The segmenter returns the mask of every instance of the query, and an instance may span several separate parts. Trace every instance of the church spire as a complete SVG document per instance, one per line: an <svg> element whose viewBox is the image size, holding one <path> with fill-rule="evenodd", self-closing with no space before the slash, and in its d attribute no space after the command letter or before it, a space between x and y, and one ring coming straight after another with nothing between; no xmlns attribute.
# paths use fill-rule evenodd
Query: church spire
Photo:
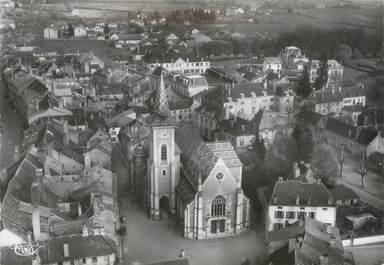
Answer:
<svg viewBox="0 0 384 265"><path fill-rule="evenodd" d="M160 75L160 85L157 89L155 97L154 106L154 112L158 113L161 118L167 118L169 109L166 92L165 89L163 74L163 70Z"/></svg>

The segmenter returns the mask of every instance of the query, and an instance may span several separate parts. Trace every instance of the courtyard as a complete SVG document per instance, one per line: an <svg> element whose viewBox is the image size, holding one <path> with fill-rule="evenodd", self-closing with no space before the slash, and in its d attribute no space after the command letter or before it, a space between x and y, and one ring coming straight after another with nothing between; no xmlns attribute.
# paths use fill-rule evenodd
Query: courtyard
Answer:
<svg viewBox="0 0 384 265"><path fill-rule="evenodd" d="M149 218L146 212L131 201L125 189L127 186L126 182L127 178L127 166L120 153L115 151L113 157L118 178L119 185L120 211L120 216L126 218L126 234L122 237L123 255L125 264L131 264L138 262L145 264L156 261L178 258L182 249L184 249L186 258L188 257L191 265L209 264L212 265L231 265L242 264L247 257L253 264L266 255L266 247L264 243L264 233L262 229L245 233L238 236L204 240L193 240L185 239L177 229L170 226L166 220L154 221Z"/></svg>

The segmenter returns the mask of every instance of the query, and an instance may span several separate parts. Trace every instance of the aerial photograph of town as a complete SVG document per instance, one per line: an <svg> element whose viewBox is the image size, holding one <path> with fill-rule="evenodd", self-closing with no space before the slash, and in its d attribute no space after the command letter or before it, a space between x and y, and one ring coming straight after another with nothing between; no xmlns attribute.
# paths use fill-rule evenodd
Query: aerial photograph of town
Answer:
<svg viewBox="0 0 384 265"><path fill-rule="evenodd" d="M384 265L384 0L0 0L0 265Z"/></svg>

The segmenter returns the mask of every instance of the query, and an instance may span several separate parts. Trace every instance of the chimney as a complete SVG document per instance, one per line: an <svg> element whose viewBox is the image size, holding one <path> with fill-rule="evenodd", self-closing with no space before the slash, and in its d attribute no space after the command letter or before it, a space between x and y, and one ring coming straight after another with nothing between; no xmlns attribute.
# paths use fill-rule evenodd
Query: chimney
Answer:
<svg viewBox="0 0 384 265"><path fill-rule="evenodd" d="M330 246L331 248L335 248L335 239L330 239Z"/></svg>
<svg viewBox="0 0 384 265"><path fill-rule="evenodd" d="M323 255L319 257L319 265L327 265L329 264L329 260L328 257L329 256Z"/></svg>
<svg viewBox="0 0 384 265"><path fill-rule="evenodd" d="M245 124L241 125L242 131L245 131L245 125L243 125Z"/></svg>
<svg viewBox="0 0 384 265"><path fill-rule="evenodd" d="M40 211L38 207L39 206L35 206L33 210L32 211L32 225L34 241L37 241L41 240L41 235L40 218Z"/></svg>
<svg viewBox="0 0 384 265"><path fill-rule="evenodd" d="M68 258L69 256L69 247L67 243L65 243L64 245L63 243L64 258Z"/></svg>
<svg viewBox="0 0 384 265"><path fill-rule="evenodd" d="M87 237L88 235L88 229L86 225L83 225L82 231L82 235L83 237Z"/></svg>
<svg viewBox="0 0 384 265"><path fill-rule="evenodd" d="M297 195L296 200L296 205L299 205L300 201L299 195Z"/></svg>
<svg viewBox="0 0 384 265"><path fill-rule="evenodd" d="M81 216L82 214L82 210L81 205L82 204L78 203L78 216Z"/></svg>

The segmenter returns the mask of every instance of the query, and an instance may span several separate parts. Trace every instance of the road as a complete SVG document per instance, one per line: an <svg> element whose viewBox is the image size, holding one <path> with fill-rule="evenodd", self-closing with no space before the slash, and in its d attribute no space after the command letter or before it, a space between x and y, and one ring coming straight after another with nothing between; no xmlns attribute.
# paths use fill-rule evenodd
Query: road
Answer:
<svg viewBox="0 0 384 265"><path fill-rule="evenodd" d="M380 244L382 245L363 246L351 247L346 247L345 250L348 251L352 252L354 257L355 263L357 265L380 265L384 263L384 244Z"/></svg>
<svg viewBox="0 0 384 265"><path fill-rule="evenodd" d="M2 130L2 134L0 140L0 158L1 168L6 168L10 166L15 160L14 152L15 150L15 146L20 146L23 138L21 125L18 122L18 118L16 113L11 110L5 99L5 93L4 88L5 84L0 80L0 106L1 120L0 122Z"/></svg>
<svg viewBox="0 0 384 265"><path fill-rule="evenodd" d="M368 174L364 178L364 186L361 186L361 177L358 171L358 163L350 159L347 159L344 166L343 173L343 185L353 190L360 198L360 199L373 206L380 209L384 210L384 184L381 180L381 177L374 172L368 171Z"/></svg>

